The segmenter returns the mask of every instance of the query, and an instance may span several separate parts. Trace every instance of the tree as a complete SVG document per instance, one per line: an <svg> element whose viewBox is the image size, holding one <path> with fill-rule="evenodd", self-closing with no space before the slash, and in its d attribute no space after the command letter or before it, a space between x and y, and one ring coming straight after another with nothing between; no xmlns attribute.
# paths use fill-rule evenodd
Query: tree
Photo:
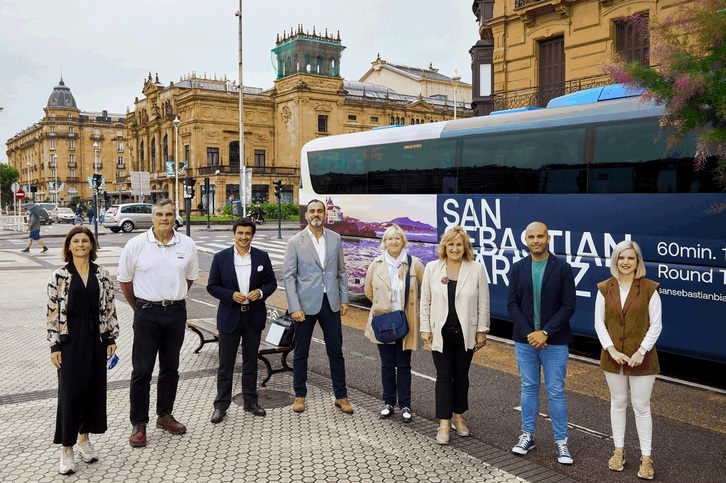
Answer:
<svg viewBox="0 0 726 483"><path fill-rule="evenodd" d="M708 157L715 156L718 160L715 176L719 184L726 189L726 0L694 0L680 4L672 14L661 19L648 19L637 14L626 19L650 37L650 67L637 62L626 63L621 58L605 68L615 81L631 86L645 89L644 97L666 105L666 114L661 124L670 131L669 142L675 144L692 131L697 137L697 147L694 156L694 167L702 170Z"/></svg>
<svg viewBox="0 0 726 483"><path fill-rule="evenodd" d="M3 207L7 204L12 204L13 196L11 189L11 184L19 180L20 173L16 168L4 163L0 163L0 207Z"/></svg>

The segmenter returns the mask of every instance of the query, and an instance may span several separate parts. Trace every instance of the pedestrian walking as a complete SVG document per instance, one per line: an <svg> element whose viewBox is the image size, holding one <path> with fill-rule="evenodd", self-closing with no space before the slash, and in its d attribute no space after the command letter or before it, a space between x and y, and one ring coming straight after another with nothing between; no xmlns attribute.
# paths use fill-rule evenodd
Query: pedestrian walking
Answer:
<svg viewBox="0 0 726 483"><path fill-rule="evenodd" d="M27 246L22 252L29 253L34 240L40 244L42 248L41 252L47 252L49 249L41 238L40 233L41 225L39 207L36 205L31 205L28 214L28 220L27 224L29 233L28 237Z"/></svg>
<svg viewBox="0 0 726 483"><path fill-rule="evenodd" d="M74 220L74 227L78 222L78 224L83 225L83 209L80 204L79 204L76 209L75 214L76 216Z"/></svg>

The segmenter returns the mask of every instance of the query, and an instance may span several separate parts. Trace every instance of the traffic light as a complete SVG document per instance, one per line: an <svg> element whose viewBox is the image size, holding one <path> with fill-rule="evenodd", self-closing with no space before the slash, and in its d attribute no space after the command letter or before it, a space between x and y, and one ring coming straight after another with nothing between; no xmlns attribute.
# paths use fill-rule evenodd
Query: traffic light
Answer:
<svg viewBox="0 0 726 483"><path fill-rule="evenodd" d="M279 199L281 198L282 182L282 180L275 180L277 181L273 181L273 183L275 191L275 197Z"/></svg>
<svg viewBox="0 0 726 483"><path fill-rule="evenodd" d="M184 197L189 199L193 198L195 194L194 189L195 179L190 177L186 177L184 181L185 190Z"/></svg>
<svg viewBox="0 0 726 483"><path fill-rule="evenodd" d="M98 173L94 173L93 176L94 185L97 190L100 190L102 182L102 175Z"/></svg>

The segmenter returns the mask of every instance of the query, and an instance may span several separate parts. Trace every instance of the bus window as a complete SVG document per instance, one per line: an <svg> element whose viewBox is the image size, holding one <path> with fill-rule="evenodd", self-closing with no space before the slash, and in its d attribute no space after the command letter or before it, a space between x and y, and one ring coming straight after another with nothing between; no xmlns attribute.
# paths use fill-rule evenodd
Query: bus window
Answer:
<svg viewBox="0 0 726 483"><path fill-rule="evenodd" d="M363 194L367 193L365 166L365 148L351 148L345 149L307 153L312 186L315 193L334 194Z"/></svg>
<svg viewBox="0 0 726 483"><path fill-rule="evenodd" d="M499 194L508 193L526 194L531 193L585 193L585 166L584 162L585 128L579 127L545 131L526 131L504 134L490 133L464 138L460 172L459 193Z"/></svg>
<svg viewBox="0 0 726 483"><path fill-rule="evenodd" d="M693 165L693 158L695 151L695 137L689 136L678 145L669 148L666 141L668 134L661 130L656 118L627 123L621 122L597 126L596 131L593 163L590 167L589 173L590 193L659 193L720 192L714 181L713 170L717 163L715 157L708 160L704 169L696 171Z"/></svg>
<svg viewBox="0 0 726 483"><path fill-rule="evenodd" d="M368 193L375 194L429 194L452 193L456 191L457 177L455 162L456 140L447 140L435 139L404 143L395 143L375 146L371 149L368 176Z"/></svg>

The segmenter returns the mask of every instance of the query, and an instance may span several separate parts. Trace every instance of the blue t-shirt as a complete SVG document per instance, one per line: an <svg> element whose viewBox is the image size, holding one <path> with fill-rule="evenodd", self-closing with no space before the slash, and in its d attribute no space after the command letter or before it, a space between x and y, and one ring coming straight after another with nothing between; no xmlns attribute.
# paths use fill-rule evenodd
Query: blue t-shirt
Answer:
<svg viewBox="0 0 726 483"><path fill-rule="evenodd" d="M535 331L541 330L540 310L541 306L541 294L543 277L548 260L546 259L541 261L536 261L532 260L532 278L534 302L534 327Z"/></svg>

